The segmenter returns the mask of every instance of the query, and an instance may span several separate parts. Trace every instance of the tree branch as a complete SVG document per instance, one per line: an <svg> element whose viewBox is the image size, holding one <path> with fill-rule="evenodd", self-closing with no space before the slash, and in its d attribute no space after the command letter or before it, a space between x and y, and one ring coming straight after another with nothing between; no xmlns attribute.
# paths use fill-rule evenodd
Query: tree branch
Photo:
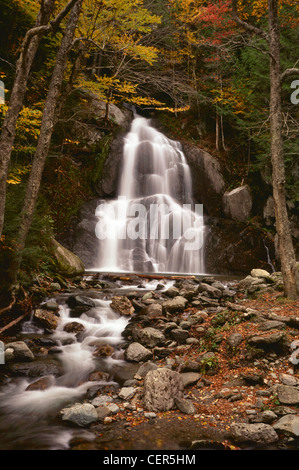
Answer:
<svg viewBox="0 0 299 470"><path fill-rule="evenodd" d="M281 77L281 81L282 81L286 78L293 75L299 75L299 69L297 68L288 68L290 69L286 69L282 74Z"/></svg>
<svg viewBox="0 0 299 470"><path fill-rule="evenodd" d="M51 31L56 32L61 22L64 18L78 1L79 0L70 0L63 10L58 14L54 20L50 21L50 23L46 25L43 25L31 28L25 35L22 47L22 53L24 53L28 47L32 38L37 35L43 34Z"/></svg>
<svg viewBox="0 0 299 470"><path fill-rule="evenodd" d="M254 26L241 19L238 15L237 6L237 0L232 0L232 13L235 20L238 24L244 28L247 32L256 34L263 38L264 39L268 40L268 33L267 33L262 29Z"/></svg>

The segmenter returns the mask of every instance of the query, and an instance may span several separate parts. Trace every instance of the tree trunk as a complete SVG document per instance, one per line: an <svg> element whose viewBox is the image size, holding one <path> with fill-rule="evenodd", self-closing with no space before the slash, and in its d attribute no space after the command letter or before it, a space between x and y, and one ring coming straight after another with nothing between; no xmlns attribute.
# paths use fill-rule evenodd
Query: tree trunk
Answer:
<svg viewBox="0 0 299 470"><path fill-rule="evenodd" d="M83 0L77 0L71 11L62 41L56 57L56 60L44 108L39 137L27 186L21 217L21 223L17 239L19 254L15 261L11 271L12 277L12 284L16 281L20 266L22 257L22 252L25 246L26 238L31 225L36 204L41 180L46 158L49 150L55 118L55 113L58 103L67 62L68 53L71 47L75 31L79 17Z"/></svg>
<svg viewBox="0 0 299 470"><path fill-rule="evenodd" d="M279 29L277 0L268 0L269 34L270 70L270 115L271 137L271 151L272 173L273 194L278 241L281 266L286 296L292 299L297 298L299 289L298 271L296 265L296 260L292 240L287 210L285 190L285 172L282 130L281 87L280 45L280 36Z"/></svg>
<svg viewBox="0 0 299 470"><path fill-rule="evenodd" d="M33 61L39 45L41 37L41 34L35 34L27 43L27 36L24 40L22 50L16 66L16 73L11 95L9 106L4 121L0 138L0 236L1 238L3 228L6 196L6 182L8 174L11 154L15 137L16 125L19 114L22 108L29 75ZM49 0L42 5L37 17L35 27L39 27L48 23L55 4L55 0Z"/></svg>

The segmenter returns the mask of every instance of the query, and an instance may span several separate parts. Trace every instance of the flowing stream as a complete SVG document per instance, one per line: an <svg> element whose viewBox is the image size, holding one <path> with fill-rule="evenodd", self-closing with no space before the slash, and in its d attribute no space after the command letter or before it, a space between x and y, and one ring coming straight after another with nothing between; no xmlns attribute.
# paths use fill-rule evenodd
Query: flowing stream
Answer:
<svg viewBox="0 0 299 470"><path fill-rule="evenodd" d="M93 299L95 306L86 312L82 313L79 318L72 318L70 309L64 301L60 299L59 313L60 317L57 329L50 335L46 335L46 339L51 340L56 344L54 352L49 360L50 364L58 363L61 370L61 374L51 374L51 367L48 374L43 375L47 369L42 369L41 376L47 379L47 388L40 390L30 390L29 386L40 377L28 378L21 375L12 379L0 389L0 449L5 450L32 449L66 449L71 439L77 432L62 426L62 421L57 418L59 411L66 406L83 398L90 387L97 385L106 385L113 382L106 378L99 381L89 381L90 374L97 370L104 371L112 376L115 367L120 367L123 362L121 346L122 340L121 334L127 323L127 318L119 315L111 309L109 300ZM24 323L20 339L45 338L44 333L31 319ZM114 352L111 357L103 358L94 356L95 347L102 344L114 346ZM79 335L65 331L65 325L75 320L85 328ZM84 432L86 438L89 433Z"/></svg>
<svg viewBox="0 0 299 470"><path fill-rule="evenodd" d="M99 239L99 250L95 270L110 272L118 272L122 271L133 272L204 273L204 247L205 229L201 204L194 204L192 197L192 183L190 169L183 154L180 143L169 139L151 126L148 119L138 116L132 121L131 129L125 138L123 154L123 163L118 192L118 199L104 202L98 206L96 213L98 220L95 233Z"/></svg>

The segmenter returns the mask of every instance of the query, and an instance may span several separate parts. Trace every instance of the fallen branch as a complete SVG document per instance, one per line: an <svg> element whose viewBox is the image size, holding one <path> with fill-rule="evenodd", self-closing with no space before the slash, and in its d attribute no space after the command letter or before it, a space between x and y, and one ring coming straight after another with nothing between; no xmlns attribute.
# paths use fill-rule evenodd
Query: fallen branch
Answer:
<svg viewBox="0 0 299 470"><path fill-rule="evenodd" d="M14 320L0 329L0 334L9 329L13 326L17 324L18 323L30 313L28 312L25 313Z"/></svg>
<svg viewBox="0 0 299 470"><path fill-rule="evenodd" d="M14 296L13 299L10 304L6 307L0 310L0 315L4 313L12 308L16 301L16 299Z"/></svg>

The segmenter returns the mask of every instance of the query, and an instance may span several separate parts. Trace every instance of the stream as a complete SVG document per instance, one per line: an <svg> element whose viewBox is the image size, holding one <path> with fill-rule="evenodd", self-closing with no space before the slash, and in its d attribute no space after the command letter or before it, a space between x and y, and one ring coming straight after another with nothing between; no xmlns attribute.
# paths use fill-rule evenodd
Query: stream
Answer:
<svg viewBox="0 0 299 470"><path fill-rule="evenodd" d="M82 313L80 317L72 318L72 312L66 301L70 294L62 294L46 301L55 300L59 305L59 321L57 329L49 334L37 326L32 318L24 322L17 340L22 341L39 340L41 344L53 343L55 345L51 354L51 360L57 360L62 372L58 375L49 373L44 377L47 381L47 388L40 390L30 390L30 385L36 381L38 377L30 378L21 375L12 377L0 389L0 450L64 450L69 448L70 440L76 437L93 440L95 435L87 430L65 426L58 414L61 409L84 398L90 388L98 385L107 386L116 384L113 379L114 372L124 364L123 352L121 347L123 340L121 334L128 322L128 317L121 316L110 308L110 301L104 293L88 290L88 297L92 296L95 306L87 311ZM114 346L114 353L108 357L94 357L94 346L109 345ZM84 331L78 334L65 331L65 325L74 320L84 326ZM106 371L108 379L90 381L89 377L96 370ZM145 292L156 288L157 280L143 287ZM86 292L76 292L76 295L86 295ZM117 290L124 293L127 288ZM129 286L131 290L138 286ZM165 287L169 286L168 282Z"/></svg>

